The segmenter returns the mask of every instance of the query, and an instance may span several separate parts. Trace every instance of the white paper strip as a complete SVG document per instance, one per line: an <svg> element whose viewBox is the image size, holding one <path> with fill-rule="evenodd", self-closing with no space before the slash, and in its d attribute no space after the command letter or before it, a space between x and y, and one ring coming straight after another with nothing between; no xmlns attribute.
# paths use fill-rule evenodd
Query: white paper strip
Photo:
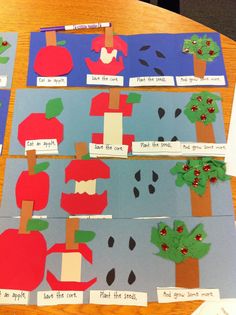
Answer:
<svg viewBox="0 0 236 315"><path fill-rule="evenodd" d="M227 145L225 144L205 143L197 143L183 142L182 141L181 146L182 155L189 156L211 156L224 157L226 153L226 149Z"/></svg>
<svg viewBox="0 0 236 315"><path fill-rule="evenodd" d="M67 86L67 77L63 77L59 76L61 77L37 77L37 81L36 85L39 86L44 87L42 86L51 87L58 87Z"/></svg>
<svg viewBox="0 0 236 315"><path fill-rule="evenodd" d="M222 299L218 301L207 301L201 304L198 309L193 312L192 315L235 315L236 307L236 299Z"/></svg>
<svg viewBox="0 0 236 315"><path fill-rule="evenodd" d="M205 300L215 301L220 299L220 294L219 289L202 289L198 288L196 289L174 288L170 288L166 287L168 288L157 288L157 299L159 303L181 302L184 301Z"/></svg>
<svg viewBox="0 0 236 315"><path fill-rule="evenodd" d="M0 156L2 152L2 144L0 144Z"/></svg>
<svg viewBox="0 0 236 315"><path fill-rule="evenodd" d="M227 142L227 147L225 159L226 165L226 174L233 176L236 176L236 138L235 140L236 134L236 84L235 86L234 95L232 107L230 124Z"/></svg>
<svg viewBox="0 0 236 315"><path fill-rule="evenodd" d="M83 302L83 292L81 291L41 291L37 292L37 305L40 306L52 305L67 304L82 304Z"/></svg>
<svg viewBox="0 0 236 315"><path fill-rule="evenodd" d="M0 289L0 304L14 304L27 305L29 302L29 291L16 290L12 290Z"/></svg>
<svg viewBox="0 0 236 315"><path fill-rule="evenodd" d="M223 75L218 75L220 76L204 76L204 78L198 78L194 76L176 76L176 80L177 86L202 86L209 85L222 86L226 85L225 78Z"/></svg>
<svg viewBox="0 0 236 315"><path fill-rule="evenodd" d="M88 84L97 85L119 86L123 86L124 84L124 77L122 76L103 75L102 75L88 74L87 75L86 83Z"/></svg>
<svg viewBox="0 0 236 315"><path fill-rule="evenodd" d="M73 218L86 219L112 219L112 215L72 215L74 216L69 216L69 218Z"/></svg>
<svg viewBox="0 0 236 315"><path fill-rule="evenodd" d="M99 144L89 143L89 153L90 157L96 158L97 157L110 157L127 158L128 156L128 145L124 145L104 144Z"/></svg>
<svg viewBox="0 0 236 315"><path fill-rule="evenodd" d="M129 79L129 86L135 87L136 86L175 86L174 77L172 76L146 76L144 77L134 77Z"/></svg>
<svg viewBox="0 0 236 315"><path fill-rule="evenodd" d="M52 154L58 154L58 148L57 139L40 139L36 140L26 140L25 145L25 155L28 150L36 150L36 154L40 155L43 154L51 155Z"/></svg>
<svg viewBox="0 0 236 315"><path fill-rule="evenodd" d="M147 306L147 293L145 292L122 291L100 290L91 290L90 293L90 303L92 304L113 305L124 305L143 306Z"/></svg>
<svg viewBox="0 0 236 315"><path fill-rule="evenodd" d="M7 76L3 75L0 75L0 87L6 87L7 85Z"/></svg>

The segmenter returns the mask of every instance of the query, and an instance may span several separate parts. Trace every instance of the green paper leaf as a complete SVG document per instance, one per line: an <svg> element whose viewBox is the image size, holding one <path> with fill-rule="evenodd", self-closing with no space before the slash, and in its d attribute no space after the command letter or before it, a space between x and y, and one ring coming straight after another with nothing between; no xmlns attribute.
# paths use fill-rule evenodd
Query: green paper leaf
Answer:
<svg viewBox="0 0 236 315"><path fill-rule="evenodd" d="M79 230L75 232L75 242L78 243L84 243L92 241L95 237L96 236L95 232L91 231L85 231Z"/></svg>
<svg viewBox="0 0 236 315"><path fill-rule="evenodd" d="M132 104L136 103L140 103L141 101L141 94L135 93L129 93L128 97L126 102L128 103L132 103Z"/></svg>
<svg viewBox="0 0 236 315"><path fill-rule="evenodd" d="M82 160L90 160L90 154L88 153L82 156Z"/></svg>
<svg viewBox="0 0 236 315"><path fill-rule="evenodd" d="M176 186L181 187L185 184L185 181L182 174L178 174L175 182L176 184Z"/></svg>
<svg viewBox="0 0 236 315"><path fill-rule="evenodd" d="M43 163L39 163L34 166L34 174L40 173L41 172L45 170L49 167L49 162L41 162Z"/></svg>
<svg viewBox="0 0 236 315"><path fill-rule="evenodd" d="M5 64L9 61L9 57L4 57L0 56L0 64Z"/></svg>
<svg viewBox="0 0 236 315"><path fill-rule="evenodd" d="M48 228L49 224L48 222L40 219L29 219L27 225L27 229L25 230L30 231L42 231Z"/></svg>
<svg viewBox="0 0 236 315"><path fill-rule="evenodd" d="M49 100L46 105L46 118L49 119L50 119L59 115L60 115L63 110L63 104L61 98L55 98L50 100Z"/></svg>
<svg viewBox="0 0 236 315"><path fill-rule="evenodd" d="M194 243L196 244L192 246L190 255L191 255L192 258L200 259L207 255L210 249L211 245L212 244L208 244L199 242L198 243Z"/></svg>
<svg viewBox="0 0 236 315"><path fill-rule="evenodd" d="M57 41L57 46L64 46L66 43L66 41L64 40L60 41Z"/></svg>

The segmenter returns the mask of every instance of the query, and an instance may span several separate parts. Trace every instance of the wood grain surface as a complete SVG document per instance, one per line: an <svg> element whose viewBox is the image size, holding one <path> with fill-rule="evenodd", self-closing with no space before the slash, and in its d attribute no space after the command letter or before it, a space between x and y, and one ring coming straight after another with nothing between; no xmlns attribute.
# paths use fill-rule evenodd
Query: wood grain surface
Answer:
<svg viewBox="0 0 236 315"><path fill-rule="evenodd" d="M212 30L194 21L158 7L134 0L59 0L55 1L49 0L8 0L6 1L0 0L0 9L1 20L0 29L1 32L9 31L18 32L18 41L12 88L3 155L0 159L0 196L2 191L3 178L6 158L8 158L9 141L14 108L15 90L21 88L26 88L27 69L28 63L30 31L38 31L40 27L84 23L102 22L109 21L113 23L114 31L119 34L156 33L206 32ZM149 303L148 307L107 306L89 305L76 305L47 307L25 306L0 306L0 314L23 315L53 315L78 314L82 315L95 314L107 315L124 314L129 315L133 314L164 315L190 315L202 302L197 302L162 304L154 303ZM234 41L222 35L221 36L224 57L229 86L226 88L211 88L212 92L220 92L223 98L223 106L226 133L228 130L236 75L236 45ZM155 87L151 88L138 88L139 90L166 91L201 91L207 89L203 87L198 88ZM236 180L232 180L234 206L236 203ZM102 30L85 30L83 33L101 33Z"/></svg>

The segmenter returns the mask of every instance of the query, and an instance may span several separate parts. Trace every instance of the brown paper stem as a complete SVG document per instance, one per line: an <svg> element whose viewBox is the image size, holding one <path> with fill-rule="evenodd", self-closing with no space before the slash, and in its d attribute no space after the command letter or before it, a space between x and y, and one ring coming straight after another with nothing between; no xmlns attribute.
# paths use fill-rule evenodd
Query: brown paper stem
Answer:
<svg viewBox="0 0 236 315"><path fill-rule="evenodd" d="M57 46L56 35L56 31L47 31L45 32L46 42L46 46Z"/></svg>
<svg viewBox="0 0 236 315"><path fill-rule="evenodd" d="M88 154L88 147L86 142L77 142L79 143L75 143L75 151L76 159L77 159L81 160L84 155Z"/></svg>
<svg viewBox="0 0 236 315"><path fill-rule="evenodd" d="M105 30L105 47L113 47L113 30L112 26L110 27L106 27Z"/></svg>
<svg viewBox="0 0 236 315"><path fill-rule="evenodd" d="M215 143L215 138L213 126L212 124L204 125L202 122L198 121L196 123L196 133L197 141L200 142L211 143Z"/></svg>
<svg viewBox="0 0 236 315"><path fill-rule="evenodd" d="M109 99L109 109L119 109L120 101L120 89L118 88L110 88Z"/></svg>
<svg viewBox="0 0 236 315"><path fill-rule="evenodd" d="M194 75L195 77L204 78L206 71L206 61L202 60L198 58L197 58L195 54L193 54L193 59Z"/></svg>
<svg viewBox="0 0 236 315"><path fill-rule="evenodd" d="M180 263L176 264L176 287L193 288L199 288L199 263L198 259L190 258L189 258L184 261Z"/></svg>
<svg viewBox="0 0 236 315"><path fill-rule="evenodd" d="M27 155L28 169L29 175L34 175L34 167L36 164L36 151L34 150L29 150L27 151Z"/></svg>
<svg viewBox="0 0 236 315"><path fill-rule="evenodd" d="M27 201L23 200L22 202L22 206L20 215L20 219L19 232L21 234L28 234L29 232L27 230L27 225L30 218L31 220L32 216L34 202L32 201Z"/></svg>
<svg viewBox="0 0 236 315"><path fill-rule="evenodd" d="M70 250L77 249L78 249L79 244L75 242L75 233L79 228L79 219L77 218L67 218L66 221L66 249Z"/></svg>
<svg viewBox="0 0 236 315"><path fill-rule="evenodd" d="M191 204L192 212L192 216L200 216L204 217L208 216L212 216L211 194L210 186L210 182L208 181L206 185L206 190L203 196L199 196L197 193L192 190L190 190L191 198Z"/></svg>

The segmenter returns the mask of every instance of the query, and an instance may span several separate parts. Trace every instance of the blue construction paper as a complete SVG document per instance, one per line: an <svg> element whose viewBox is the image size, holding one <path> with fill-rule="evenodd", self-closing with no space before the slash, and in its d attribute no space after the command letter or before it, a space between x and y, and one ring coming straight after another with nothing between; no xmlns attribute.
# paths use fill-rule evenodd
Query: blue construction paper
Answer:
<svg viewBox="0 0 236 315"><path fill-rule="evenodd" d="M94 231L97 235L88 245L93 252L93 264L91 265L83 259L82 264L82 281L87 281L97 276L97 282L88 290L84 292L84 303L89 303L89 290L119 290L148 292L148 302L157 301L156 290L157 287L175 287L175 263L155 255L159 250L150 242L151 228L156 227L162 221L172 227L175 219L183 220L186 224L189 230L202 223L207 234L207 236L204 242L212 244L210 250L206 256L199 260L199 270L200 288L219 289L221 298L231 298L235 297L236 291L236 253L234 246L236 240L236 236L233 216L220 216L222 217L202 218L187 218L181 217L168 219L134 220L80 220L80 229ZM37 291L51 290L46 280L46 273L49 269L59 280L61 271L61 254L55 254L48 255L46 262L44 278L40 285L32 292L30 292L30 304L36 304L37 300ZM65 243L65 219L48 219L49 225L48 229L41 232L44 236L46 240L48 249L56 243ZM0 222L0 233L9 228L17 228L19 224L19 219L2 218ZM112 285L108 286L106 282L106 275L111 268L115 268L116 274L115 280ZM132 269L136 277L136 281L131 285L127 283L128 275ZM134 239L136 243L135 248L131 251L128 246L130 237ZM113 247L108 247L108 240L111 235L114 239L114 243Z"/></svg>
<svg viewBox="0 0 236 315"><path fill-rule="evenodd" d="M63 112L56 118L64 124L64 140L59 145L59 155L74 155L74 143L83 141L88 142L92 142L92 133L103 133L104 118L101 116L90 116L90 110L92 98L103 92L109 93L109 90L79 90L39 89L25 89L23 90L17 90L10 145L10 154L24 154L24 148L19 142L17 137L18 133L18 126L26 117L32 113L44 113L46 105L49 99L61 97L64 107ZM158 140L159 137L163 137L165 141L170 141L174 136L180 141L197 142L195 124L191 123L183 112L184 107L185 107L194 92L185 93L175 92L176 93L164 92L144 92L134 90L141 95L141 102L133 105L133 109L132 116L124 116L123 121L123 134L135 134L135 141L145 141ZM220 101L218 101L219 113L216 114L216 120L213 124L216 143L225 143L225 137L222 106ZM158 110L161 106L165 111L165 115L160 119L158 115ZM175 112L177 108L181 108L182 113L175 119ZM127 94L131 92L123 91L120 94Z"/></svg>
<svg viewBox="0 0 236 315"><path fill-rule="evenodd" d="M124 86L129 86L129 78L135 77L152 76L158 76L154 69L157 68L161 70L165 76L192 76L193 72L192 55L188 55L182 52L183 43L185 39L189 39L194 34L196 34L202 37L205 34L217 42L221 49L220 55L213 61L207 63L207 68L206 75L223 75L227 86L227 81L219 33L195 33L172 34L149 34L127 35L119 35L128 45L128 57L124 56L120 51L116 57L123 56L124 70L116 75L124 76ZM68 81L67 86L86 86L86 75L91 74L85 62L85 58L89 58L96 62L101 54L91 50L91 44L93 39L101 34L95 34L84 35L78 34L69 34L57 33L57 41L66 41L65 47L70 51L74 64L72 71L66 75ZM45 38L45 33L35 33L31 33L28 78L27 84L30 86L36 86L37 76L33 67L36 56L40 48L45 47L46 43ZM160 58L156 56L156 50L161 52L166 58ZM139 62L139 58L144 60L148 63L148 67L143 65ZM139 50L144 46L151 46L146 50Z"/></svg>
<svg viewBox="0 0 236 315"><path fill-rule="evenodd" d="M0 90L0 145L3 145L4 138L5 132L6 122L7 118L8 110L10 95L10 91L4 90ZM0 156L2 151L0 147Z"/></svg>
<svg viewBox="0 0 236 315"><path fill-rule="evenodd" d="M12 81L14 66L16 52L17 40L17 33L9 32L0 32L0 37L2 37L4 41L6 41L10 43L11 47L4 52L1 56L4 57L9 57L9 59L7 63L5 64L1 64L0 62L0 76L7 76L7 84L6 86L2 86L0 85L2 87L10 89L12 84Z"/></svg>
<svg viewBox="0 0 236 315"><path fill-rule="evenodd" d="M161 216L184 216L188 217L192 215L191 207L190 190L186 184L180 188L175 185L176 176L171 175L169 171L177 162L173 160L104 160L102 161L110 167L110 179L97 179L96 186L96 192L100 194L107 190L108 204L102 213L103 215L112 215L112 218L160 217ZM65 180L65 169L71 160L59 159L48 159L50 164L46 172L50 175L50 188L49 199L47 207L43 210L34 212L35 215L46 215L51 218L60 218L67 217L69 214L60 207L61 192L70 193L75 193L75 181L71 180L66 185ZM15 189L16 183L21 172L27 169L27 159L8 159L6 165L2 202L0 210L0 217L13 216L20 215L20 209L17 208L15 197ZM212 212L212 216L233 215L233 207L230 181L223 182L219 181L211 186ZM135 175L140 170L141 177L141 181L135 180ZM154 181L152 175L153 170L158 176L158 180ZM155 190L154 194L149 192L149 185L153 186ZM134 190L134 186L139 192L139 197L135 197ZM47 160L39 159L38 163Z"/></svg>

